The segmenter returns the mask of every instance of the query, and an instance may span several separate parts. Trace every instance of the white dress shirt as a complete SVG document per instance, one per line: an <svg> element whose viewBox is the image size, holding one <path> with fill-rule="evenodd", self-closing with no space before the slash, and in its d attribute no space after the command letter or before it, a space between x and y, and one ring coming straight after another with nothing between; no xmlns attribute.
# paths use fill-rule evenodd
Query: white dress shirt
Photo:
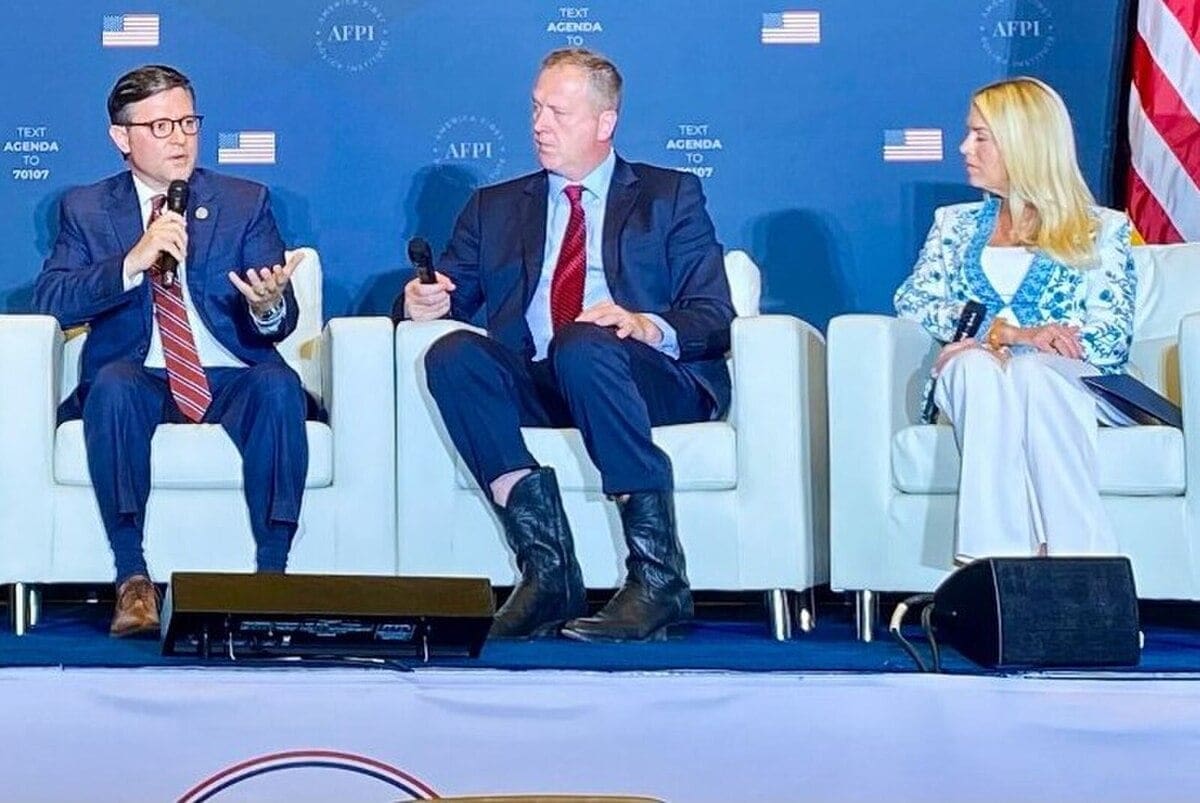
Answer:
<svg viewBox="0 0 1200 803"><path fill-rule="evenodd" d="M201 367L245 367L247 366L216 339L198 314L190 296L190 292L186 278L186 259L179 263L176 273L176 280L179 284ZM144 230L148 226L155 196L163 194L150 188L134 173L132 176L136 191ZM166 369L159 327L156 316L154 316L149 347L144 363L147 368ZM271 334L283 321L285 308L282 303L268 318L252 317L263 334ZM126 291L139 286L145 278L145 272L141 272L130 278L127 274L123 278Z"/></svg>

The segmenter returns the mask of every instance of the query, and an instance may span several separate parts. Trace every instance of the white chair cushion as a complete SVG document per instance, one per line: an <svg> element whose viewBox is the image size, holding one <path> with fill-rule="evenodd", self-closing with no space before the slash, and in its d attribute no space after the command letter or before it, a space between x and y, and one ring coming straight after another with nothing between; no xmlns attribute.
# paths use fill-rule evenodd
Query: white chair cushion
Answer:
<svg viewBox="0 0 1200 803"><path fill-rule="evenodd" d="M242 487L242 462L235 446L219 424L165 424L157 427L151 445L152 487L179 489L236 489ZM54 476L57 483L66 485L91 486L84 443L82 421L74 420L59 425L54 446ZM331 486L333 473L332 432L328 425L311 421L306 423L309 451L309 464L305 487L310 489Z"/></svg>
<svg viewBox="0 0 1200 803"><path fill-rule="evenodd" d="M1166 426L1139 426L1123 428L1100 427L1098 447L1101 494L1115 496L1181 496L1185 489L1184 445L1181 431ZM945 425L917 425L901 429L893 438L891 451L893 482L900 492L918 494L953 494L957 492L960 463L952 428Z"/></svg>
<svg viewBox="0 0 1200 803"><path fill-rule="evenodd" d="M652 432L654 442L667 453L672 463L676 491L698 491L729 490L737 487L736 446L734 429L724 421L657 427ZM577 429L524 428L522 432L529 449L540 464L554 467L560 489L566 491L602 492L601 477L587 455L581 435ZM476 486L460 457L456 459L458 488L473 490Z"/></svg>

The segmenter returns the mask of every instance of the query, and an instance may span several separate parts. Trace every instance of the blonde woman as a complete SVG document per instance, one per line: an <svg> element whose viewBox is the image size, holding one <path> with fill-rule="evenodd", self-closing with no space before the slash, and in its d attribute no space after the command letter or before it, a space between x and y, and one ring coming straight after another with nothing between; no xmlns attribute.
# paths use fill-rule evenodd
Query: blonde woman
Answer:
<svg viewBox="0 0 1200 803"><path fill-rule="evenodd" d="M955 560L960 563L982 556L1112 554L1118 546L1100 501L1096 449L1098 420L1113 426L1131 423L1117 411L1097 402L1080 381L1083 376L1124 370L1132 333L1135 280L1130 248L1130 226L1125 214L1096 206L1079 172L1070 117L1059 94L1039 80L1022 76L983 87L972 99L961 149L970 183L986 192L984 201L939 208L914 270L894 295L898 315L917 321L940 342L950 341L966 301L980 301L988 311L976 338L944 346L935 362L935 401L953 426L961 458Z"/></svg>

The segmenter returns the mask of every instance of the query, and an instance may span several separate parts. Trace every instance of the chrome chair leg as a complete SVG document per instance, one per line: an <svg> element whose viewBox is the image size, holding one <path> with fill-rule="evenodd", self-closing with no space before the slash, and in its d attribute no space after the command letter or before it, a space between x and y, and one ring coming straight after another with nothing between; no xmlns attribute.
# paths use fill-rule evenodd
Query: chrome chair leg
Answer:
<svg viewBox="0 0 1200 803"><path fill-rule="evenodd" d="M855 592L856 614L856 626L858 639L863 642L869 642L873 641L875 623L878 617L878 599L875 593L867 588Z"/></svg>
<svg viewBox="0 0 1200 803"><path fill-rule="evenodd" d="M27 601L28 623L29 628L33 628L37 627L39 623L42 604L42 590L40 586L35 584L27 584Z"/></svg>
<svg viewBox="0 0 1200 803"><path fill-rule="evenodd" d="M27 585L22 582L14 582L10 589L10 613L13 630L16 636L24 636L27 631L29 622L28 613L28 602Z"/></svg>
<svg viewBox="0 0 1200 803"><path fill-rule="evenodd" d="M802 633L810 633L815 629L817 622L817 610L815 589L811 587L794 595L794 618L799 628Z"/></svg>
<svg viewBox="0 0 1200 803"><path fill-rule="evenodd" d="M767 592L767 602L770 615L772 634L775 640L780 641L791 640L793 627L791 609L790 592L784 589L772 589Z"/></svg>

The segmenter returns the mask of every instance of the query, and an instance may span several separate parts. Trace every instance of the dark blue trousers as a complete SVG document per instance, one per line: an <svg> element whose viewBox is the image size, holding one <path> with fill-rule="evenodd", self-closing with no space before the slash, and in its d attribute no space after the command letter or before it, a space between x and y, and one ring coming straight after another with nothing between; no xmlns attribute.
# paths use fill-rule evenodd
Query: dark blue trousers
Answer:
<svg viewBox="0 0 1200 803"><path fill-rule="evenodd" d="M710 420L715 405L709 395L676 361L639 341L618 339L612 330L584 322L566 325L552 340L547 359L533 363L503 344L473 332L458 330L436 341L425 355L427 381L451 438L481 488L487 492L491 481L507 472L538 466L519 433L521 427L579 427L591 460L599 468L605 494L672 490L673 482L669 457L651 441L651 427Z"/></svg>
<svg viewBox="0 0 1200 803"><path fill-rule="evenodd" d="M255 541L258 570L284 572L290 546L297 525L308 462L308 446L305 425L307 399L298 376L285 364L261 364L247 368L205 368L213 398L202 423L221 423L242 455L244 489ZM170 393L164 371L144 368L140 363L113 362L100 369L82 404L82 417L89 469L105 529L114 554L118 584L134 574L147 574L142 545L146 506L151 486L151 439L158 423L187 423Z"/></svg>

